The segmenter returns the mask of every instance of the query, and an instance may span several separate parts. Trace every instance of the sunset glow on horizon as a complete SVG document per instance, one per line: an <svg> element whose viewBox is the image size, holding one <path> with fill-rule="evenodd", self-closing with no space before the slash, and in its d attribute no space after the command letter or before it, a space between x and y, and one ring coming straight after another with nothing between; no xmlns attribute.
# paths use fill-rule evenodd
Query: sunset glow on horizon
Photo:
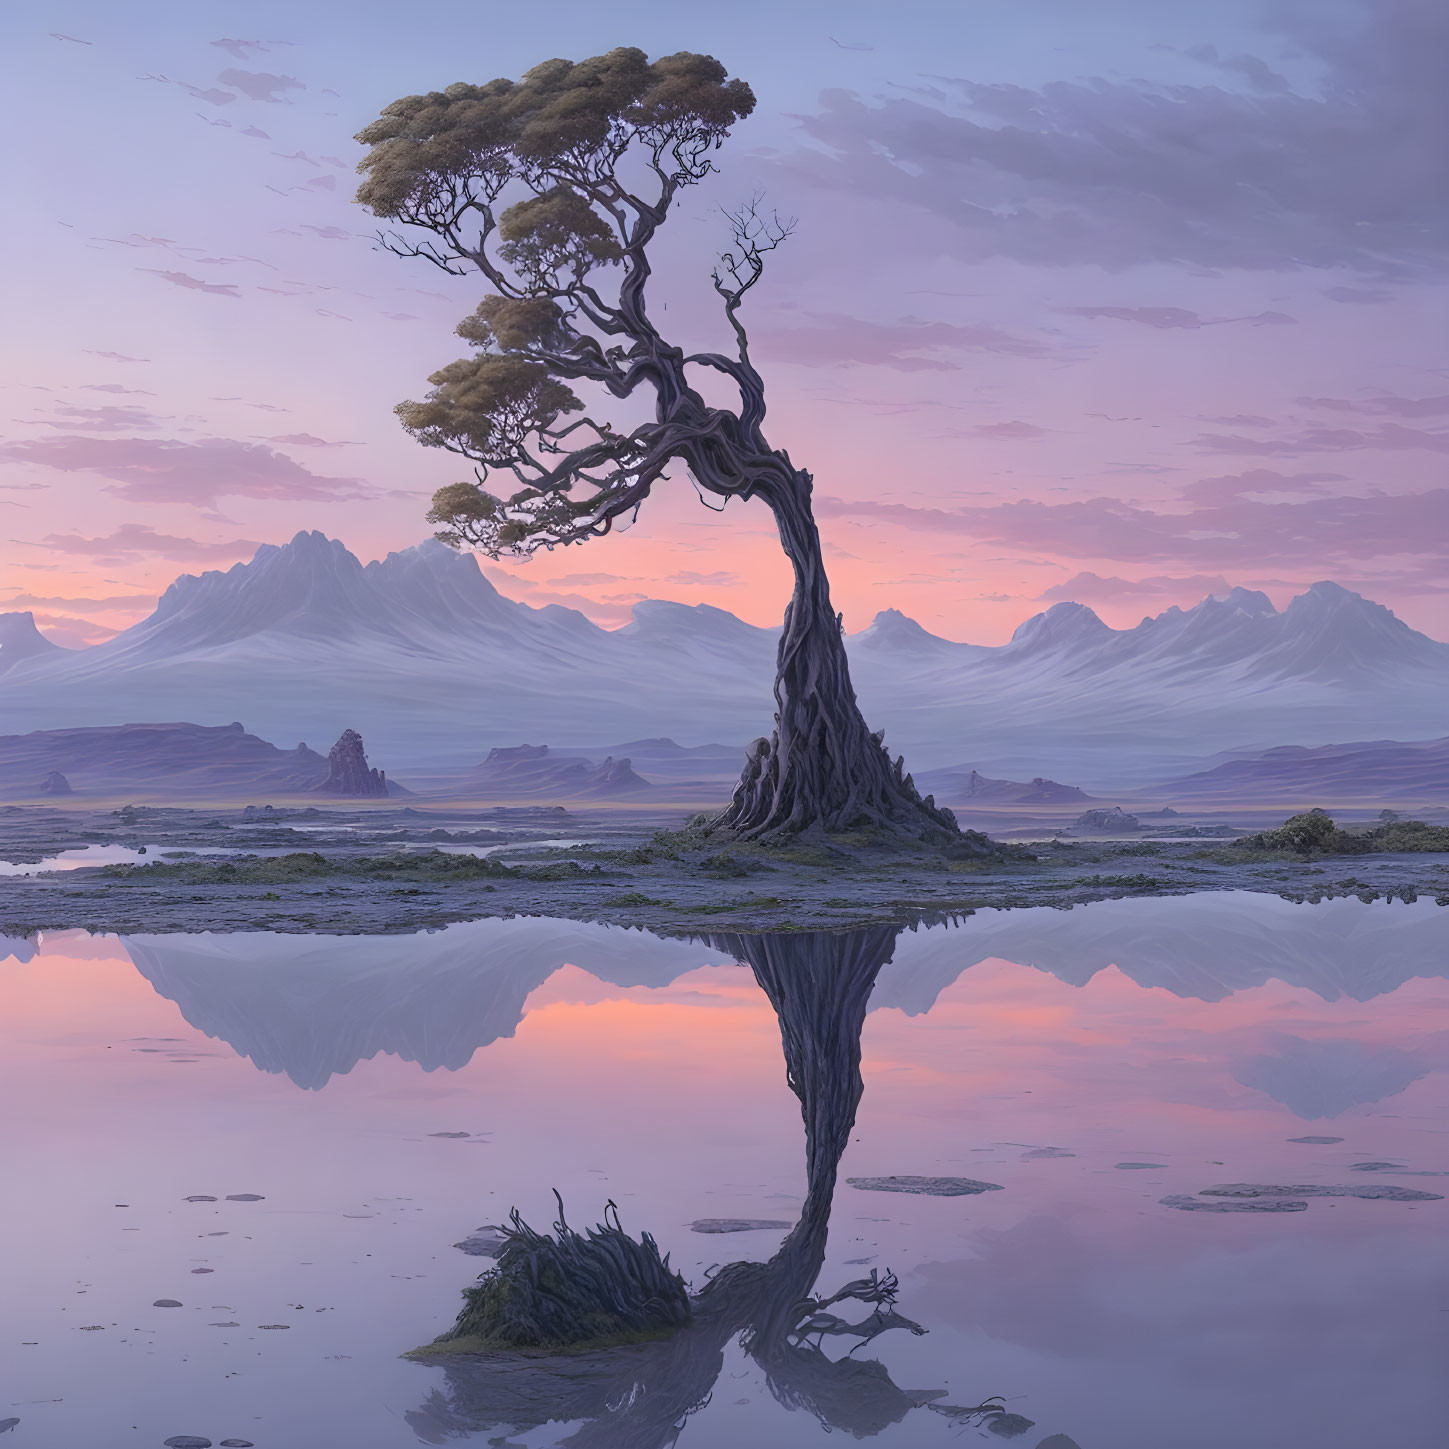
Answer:
<svg viewBox="0 0 1449 1449"><path fill-rule="evenodd" d="M364 561L419 543L432 490L469 475L465 461L415 445L391 413L464 348L451 330L486 289L375 248L375 220L353 201L358 131L395 97L624 46L714 53L760 97L717 158L721 173L682 197L660 241L654 318L685 347L721 346L727 329L708 281L712 256L728 239L718 209L756 191L800 223L742 313L769 392L768 437L811 473L836 603L852 632L892 607L946 638L995 645L1029 616L1067 598L1092 606L1114 628L1240 585L1265 591L1279 608L1319 578L1358 590L1436 638L1449 637L1449 491L1442 482L1449 402L1442 347L1449 203L1438 152L1449 105L1437 69L1449 20L1427 0L1277 7L1262 0L1171 7L918 3L891 15L859 2L815 14L750 1L724 17L654 3L608 13L573 1L505 24L476 7L449 3L399 20L395 8L250 5L232 27L169 1L133 11L82 1L4 21L16 120L27 135L7 245L17 290L0 377L9 406L0 435L0 506L6 517L0 611L27 610L58 644L94 644L146 616L176 574L229 567L308 528L339 538ZM767 509L757 504L706 512L681 469L618 536L485 570L503 593L531 604L562 603L616 628L645 597L715 605L763 627L778 624L791 585ZM1391 190L1371 157L1396 156Z"/></svg>

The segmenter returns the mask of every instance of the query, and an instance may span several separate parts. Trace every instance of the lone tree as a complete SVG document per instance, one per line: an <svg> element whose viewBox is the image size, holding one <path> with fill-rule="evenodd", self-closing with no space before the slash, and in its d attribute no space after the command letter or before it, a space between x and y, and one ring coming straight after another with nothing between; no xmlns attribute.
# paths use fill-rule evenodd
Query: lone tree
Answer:
<svg viewBox="0 0 1449 1449"><path fill-rule="evenodd" d="M522 76L398 99L357 137L368 146L358 200L375 214L415 230L381 236L386 248L460 276L480 271L492 289L456 330L475 350L431 375L428 398L396 408L405 428L424 445L448 449L473 461L476 480L441 488L428 515L446 543L476 547L491 557L519 556L608 534L619 519L631 519L672 465L682 465L703 496L762 500L771 510L795 577L777 658L775 730L752 746L730 805L711 825L740 839L782 839L811 829L859 830L925 840L960 841L954 817L919 792L862 718L850 680L841 620L831 603L811 497L812 478L764 436L765 394L740 315L742 304L791 226L751 203L731 214L732 239L712 278L734 339L732 352L685 352L662 335L647 309L651 248L679 193L716 170L711 155L755 104L750 88L711 57L684 52L652 61L639 49L623 48L580 62L552 59ZM597 384L615 398L652 401L653 418L624 433L585 414L572 383ZM696 386L701 370L723 375L739 394L734 409L708 405Z"/></svg>

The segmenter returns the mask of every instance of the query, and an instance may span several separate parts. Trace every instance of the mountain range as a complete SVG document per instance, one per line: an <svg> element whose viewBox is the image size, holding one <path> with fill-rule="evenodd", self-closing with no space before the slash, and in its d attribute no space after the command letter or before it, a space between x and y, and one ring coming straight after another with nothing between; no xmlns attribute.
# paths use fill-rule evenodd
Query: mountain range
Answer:
<svg viewBox="0 0 1449 1449"><path fill-rule="evenodd" d="M628 625L608 631L573 609L512 602L493 588L474 558L432 540L365 565L337 541L311 531L223 572L181 576L165 591L152 615L108 641L82 650L61 650L39 635L27 614L0 615L0 733L169 718L219 724L240 718L262 738L326 740L353 726L394 770L474 764L491 748L542 737L557 749L580 752L603 738L672 736L688 745L724 739L732 750L771 726L775 634L715 607L650 600L637 604ZM1440 736L1449 699L1449 647L1413 630L1380 605L1324 581L1277 611L1265 595L1242 589L1114 631L1086 606L1063 602L1024 622L1005 646L987 647L942 639L889 609L847 640L857 689L868 718L916 770L965 767L1016 780L1049 775L1097 788L1124 787L1186 771L1217 752L1373 738Z"/></svg>
<svg viewBox="0 0 1449 1449"><path fill-rule="evenodd" d="M1282 746L1245 758L1231 759L1161 786L1161 791L1183 802L1251 798L1262 801L1352 800L1449 801L1449 736L1440 739L1407 742L1392 740L1350 742L1311 749L1300 746Z"/></svg>

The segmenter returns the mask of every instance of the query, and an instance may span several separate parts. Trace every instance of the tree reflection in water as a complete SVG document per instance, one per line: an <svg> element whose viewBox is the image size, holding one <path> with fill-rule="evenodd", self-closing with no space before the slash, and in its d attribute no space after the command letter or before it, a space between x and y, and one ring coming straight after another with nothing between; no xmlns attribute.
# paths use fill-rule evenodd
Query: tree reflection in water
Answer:
<svg viewBox="0 0 1449 1449"><path fill-rule="evenodd" d="M772 1394L787 1409L808 1411L826 1428L873 1436L922 1406L963 1424L1006 1419L1000 1405L957 1406L941 1403L943 1391L900 1389L879 1361L853 1354L883 1332L899 1328L919 1335L924 1329L896 1312L895 1276L875 1273L819 1298L812 1291L823 1264L837 1173L863 1092L860 1040L869 997L879 971L891 958L898 933L893 927L878 927L851 932L712 936L709 944L749 965L778 1015L789 1085L800 1100L806 1135L807 1194L800 1219L768 1262L734 1262L720 1269L693 1298L693 1322L666 1340L600 1350L551 1355L508 1352L434 1359L446 1372L446 1382L407 1421L426 1443L479 1432L522 1433L547 1422L583 1422L564 1442L576 1449L663 1449L676 1443L688 1417L708 1404L729 1343L736 1338L763 1371Z"/></svg>

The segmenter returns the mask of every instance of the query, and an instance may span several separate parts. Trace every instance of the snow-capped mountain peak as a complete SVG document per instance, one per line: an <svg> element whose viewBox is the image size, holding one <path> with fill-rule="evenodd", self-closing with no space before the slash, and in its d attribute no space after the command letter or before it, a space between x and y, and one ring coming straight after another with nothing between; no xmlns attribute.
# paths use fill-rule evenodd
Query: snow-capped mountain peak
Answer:
<svg viewBox="0 0 1449 1449"><path fill-rule="evenodd" d="M67 652L44 636L36 627L33 614L26 611L0 613L0 673L4 673L25 660L60 655Z"/></svg>
<svg viewBox="0 0 1449 1449"><path fill-rule="evenodd" d="M1067 649L1075 650L1104 642L1115 633L1090 607L1074 602L1061 602L1052 605L1046 612L1030 617L1016 629L1005 649L1016 656L1035 655Z"/></svg>
<svg viewBox="0 0 1449 1449"><path fill-rule="evenodd" d="M897 609L888 608L877 612L869 626L849 638L852 648L864 648L880 653L941 656L970 650L971 646L959 644L931 633L918 622Z"/></svg>

